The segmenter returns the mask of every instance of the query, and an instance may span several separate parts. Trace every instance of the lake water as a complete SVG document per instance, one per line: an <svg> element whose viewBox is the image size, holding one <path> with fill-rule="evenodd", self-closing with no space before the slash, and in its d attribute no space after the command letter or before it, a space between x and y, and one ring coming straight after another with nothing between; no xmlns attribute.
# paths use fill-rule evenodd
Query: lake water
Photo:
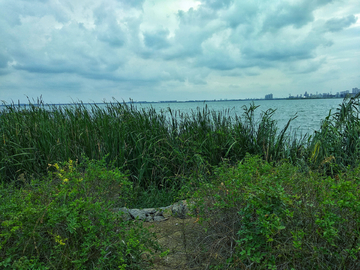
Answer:
<svg viewBox="0 0 360 270"><path fill-rule="evenodd" d="M297 118L293 120L291 125L292 129L299 129L298 135L307 133L312 134L315 130L319 130L320 125L322 120L328 115L330 110L335 111L338 106L342 103L342 99L303 99L301 100L266 100L244 101L232 101L202 102L166 103L136 104L137 106L146 108L151 106L157 110L165 110L169 107L174 110L179 110L183 112L190 112L198 107L202 108L206 105L211 109L218 111L230 109L232 116L236 115L241 116L243 112L243 106L249 106L253 101L255 105L260 105L257 109L257 115L268 109L276 109L273 119L277 121L279 128L283 128L287 123L290 118L296 114Z"/></svg>
<svg viewBox="0 0 360 270"><path fill-rule="evenodd" d="M298 129L298 135L307 133L312 134L315 130L319 130L321 121L328 115L330 110L334 110L342 103L342 99L313 99L287 100L266 100L244 101L227 101L205 102L188 102L166 103L138 103L134 104L139 108L146 108L153 107L156 111L165 110L170 107L173 110L179 110L185 113L190 113L198 108L203 108L206 104L209 109L217 111L230 110L230 115L232 116L236 115L241 116L243 112L243 106L249 106L252 102L260 107L256 111L258 117L261 112L271 108L272 109L276 109L273 119L277 121L279 128L283 128L291 117L293 117L296 113L297 117L292 123L290 128L294 129ZM100 107L106 106L106 104L96 104ZM0 106L0 112L3 107L4 106ZM68 105L59 105L63 107Z"/></svg>

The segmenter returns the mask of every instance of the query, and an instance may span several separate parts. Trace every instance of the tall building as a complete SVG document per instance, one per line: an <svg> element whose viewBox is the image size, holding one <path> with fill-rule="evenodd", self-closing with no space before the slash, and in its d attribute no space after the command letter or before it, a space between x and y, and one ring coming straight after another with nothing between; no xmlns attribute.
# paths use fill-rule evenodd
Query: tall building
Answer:
<svg viewBox="0 0 360 270"><path fill-rule="evenodd" d="M269 100L273 99L273 94L267 94L269 95L265 95L265 100Z"/></svg>
<svg viewBox="0 0 360 270"><path fill-rule="evenodd" d="M346 91L341 91L340 93L340 97L343 98L348 96L349 94L349 90L344 90Z"/></svg>

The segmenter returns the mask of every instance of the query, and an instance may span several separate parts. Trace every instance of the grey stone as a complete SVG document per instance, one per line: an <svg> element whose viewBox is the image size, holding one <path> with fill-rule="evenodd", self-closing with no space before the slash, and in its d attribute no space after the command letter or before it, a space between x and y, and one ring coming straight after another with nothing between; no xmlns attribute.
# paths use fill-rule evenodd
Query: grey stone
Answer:
<svg viewBox="0 0 360 270"><path fill-rule="evenodd" d="M147 215L155 214L157 211L155 208L145 208L141 210Z"/></svg>
<svg viewBox="0 0 360 270"><path fill-rule="evenodd" d="M171 211L172 209L172 213L175 217L182 218L182 219L185 218L188 211L187 207L186 206L183 202L184 201L179 201L181 202L178 202L173 205L172 206Z"/></svg>
<svg viewBox="0 0 360 270"><path fill-rule="evenodd" d="M156 208L133 209L129 209L125 207L119 208L114 208L113 211L116 212L121 212L124 220L132 220L137 219L142 220L146 222L151 222L155 221L157 222L167 220L171 216L182 218L186 218L186 215L189 211L187 202L184 200L169 206Z"/></svg>
<svg viewBox="0 0 360 270"><path fill-rule="evenodd" d="M163 211L157 211L154 216L163 216Z"/></svg>
<svg viewBox="0 0 360 270"><path fill-rule="evenodd" d="M154 216L153 220L157 222L163 221L168 219L163 216Z"/></svg>
<svg viewBox="0 0 360 270"><path fill-rule="evenodd" d="M121 208L114 208L113 211L116 212L120 212L122 215L123 219L127 221L127 220L131 220L132 218L129 212L129 209L125 208L127 207L123 207Z"/></svg>
<svg viewBox="0 0 360 270"><path fill-rule="evenodd" d="M144 211L137 209L129 209L129 212L131 216L135 219L144 220L146 219L146 215Z"/></svg>

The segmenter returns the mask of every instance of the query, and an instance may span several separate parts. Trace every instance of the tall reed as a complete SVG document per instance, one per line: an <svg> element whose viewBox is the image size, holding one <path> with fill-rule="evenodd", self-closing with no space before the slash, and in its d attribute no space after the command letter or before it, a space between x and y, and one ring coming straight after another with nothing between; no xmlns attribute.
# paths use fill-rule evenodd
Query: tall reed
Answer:
<svg viewBox="0 0 360 270"><path fill-rule="evenodd" d="M59 107L53 106L47 107L41 100L36 104L29 103L25 108L19 105L11 104L4 107L0 119L0 135L2 139L0 146L0 177L4 181L27 179L32 175L40 175L46 172L48 164L61 161L81 159L82 154L91 159L100 159L108 154L108 162L113 161L116 166L129 171L132 180L142 187L153 185L160 187L179 185L188 177L195 177L210 174L211 168L226 158L234 162L243 158L247 152L260 155L269 162L286 158L295 159L301 146L300 141L290 135L288 128L292 118L282 130L278 130L276 123L272 118L275 111L271 110L262 113L258 120L255 116L256 105L243 108L243 116L231 117L230 110L214 111L205 106L188 113L171 110L157 112L154 108L138 108L133 104L122 103L115 101L103 107L94 104L90 106L80 103Z"/></svg>
<svg viewBox="0 0 360 270"><path fill-rule="evenodd" d="M360 110L359 103L360 93L355 96L350 98L345 98L333 114L330 110L327 117L323 120L319 131L315 133L313 137L309 139L308 154L310 163L314 169L319 169L331 174L335 174L345 169L347 166L354 167L359 164L360 150Z"/></svg>

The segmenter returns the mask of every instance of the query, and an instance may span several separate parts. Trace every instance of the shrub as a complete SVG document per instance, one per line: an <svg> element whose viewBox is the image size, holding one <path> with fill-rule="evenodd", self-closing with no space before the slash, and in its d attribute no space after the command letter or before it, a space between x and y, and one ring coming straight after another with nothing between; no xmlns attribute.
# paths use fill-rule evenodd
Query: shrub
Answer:
<svg viewBox="0 0 360 270"><path fill-rule="evenodd" d="M124 221L120 214L112 211L116 204L126 204L131 198L132 184L127 180L127 176L117 170L104 167L104 159L100 161L91 161L84 159L81 166L70 160L64 163L51 165L48 170L53 170L46 181L33 181L19 189L9 186L2 186L0 190L0 265L2 269L143 269L147 264L141 257L145 252L150 255L159 248L152 235L137 222Z"/></svg>
<svg viewBox="0 0 360 270"><path fill-rule="evenodd" d="M200 243L195 254L217 269L231 268L244 269L359 269L360 243L360 168L342 175L338 175L336 179L319 175L311 172L307 175L298 172L297 168L285 162L275 167L259 158L247 156L244 161L234 168L225 164L216 170L217 177L212 184L205 184L194 196L196 200L195 208L206 229L196 242Z"/></svg>

